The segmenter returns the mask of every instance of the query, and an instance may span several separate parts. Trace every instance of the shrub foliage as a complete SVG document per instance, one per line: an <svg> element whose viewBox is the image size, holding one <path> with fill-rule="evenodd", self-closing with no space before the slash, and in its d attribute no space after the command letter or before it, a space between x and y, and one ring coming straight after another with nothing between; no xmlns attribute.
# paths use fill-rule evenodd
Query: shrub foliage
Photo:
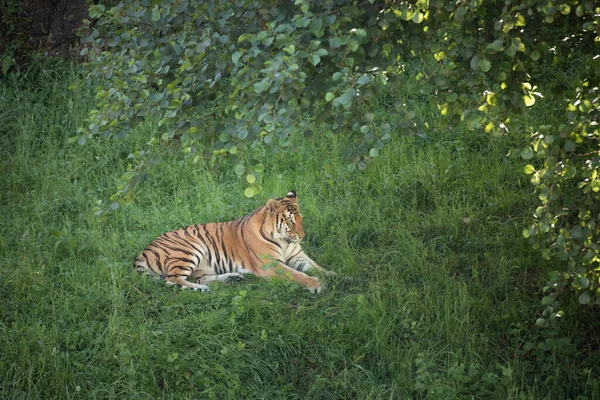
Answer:
<svg viewBox="0 0 600 400"><path fill-rule="evenodd" d="M87 23L82 54L88 57L92 73L104 78L96 90L97 108L90 112L87 127L80 130L80 144L96 135L120 137L129 134L141 121L150 120L164 127L164 134L131 154L133 162L113 200L128 200L134 185L142 179L148 167L175 144L193 159L237 158L235 170L245 184L245 194L250 197L261 191L260 182L264 167L261 162L245 162L251 149L262 146L274 151L287 147L295 134L311 135L309 122L316 119L347 140L348 169L364 169L391 138L392 132L415 133L427 128L427 121L415 121L410 102L394 104L388 120L374 114L372 105L384 85L401 92L397 75L408 72L417 74L422 94L433 94L443 115L472 129L500 135L510 130L510 115L533 105L543 96L536 85L547 78L544 72L567 67L574 54L584 61L577 87L563 93L569 99L562 124L532 127L531 145L520 152L522 158L531 162L525 169L538 189L541 203L535 213L535 222L523 233L546 259L556 259L566 268L553 274L543 302L548 306L541 324L557 315L555 296L564 288L577 289L580 303L600 302L600 223L598 209L599 178L598 84L600 69L600 8L593 1L555 0L456 1L339 0L309 1L238 0L234 1L140 0L121 3L109 9L101 5L90 5L91 22ZM564 90L560 85L547 85L546 90Z"/></svg>

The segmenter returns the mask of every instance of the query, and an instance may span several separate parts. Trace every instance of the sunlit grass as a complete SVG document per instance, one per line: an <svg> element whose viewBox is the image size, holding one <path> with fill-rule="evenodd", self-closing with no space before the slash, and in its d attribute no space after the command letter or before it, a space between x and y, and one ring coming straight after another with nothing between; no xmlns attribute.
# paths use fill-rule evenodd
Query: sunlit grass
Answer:
<svg viewBox="0 0 600 400"><path fill-rule="evenodd" d="M93 95L71 68L30 85L7 84L0 89L0 260L0 397L5 398L356 398L490 398L591 397L598 392L598 349L585 350L586 331L573 319L554 329L539 331L533 326L546 266L519 235L536 202L520 163L505 155L523 143L518 135L495 138L449 126L428 102L420 99L415 110L430 126L423 137L396 137L365 172L348 172L341 157L342 140L316 126L313 141L296 140L293 152L268 154L262 194L246 200L236 174L226 168L215 173L178 155L153 168L151 179L139 187L134 202L106 215L94 216L96 202L109 197L126 166L131 144L142 139L96 141L83 146L67 143L93 104ZM188 224L233 219L251 211L269 197L281 196L296 188L305 220L307 251L315 260L339 274L325 279L326 290L317 297L288 282L266 281L252 276L241 282L214 285L211 294L184 291L132 272L131 261L156 235ZM379 116L393 111L382 103ZM540 108L539 118L547 118L548 110Z"/></svg>

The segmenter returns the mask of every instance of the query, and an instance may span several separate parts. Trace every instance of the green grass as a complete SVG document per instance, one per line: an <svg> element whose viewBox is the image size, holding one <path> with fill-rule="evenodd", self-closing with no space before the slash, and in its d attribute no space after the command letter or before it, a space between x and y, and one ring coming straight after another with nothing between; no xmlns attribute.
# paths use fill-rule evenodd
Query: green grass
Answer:
<svg viewBox="0 0 600 400"><path fill-rule="evenodd" d="M69 91L67 87L82 80L72 68L62 69L0 86L0 354L0 398L148 398L308 398L321 399L456 398L590 398L599 397L598 315L569 305L566 319L550 329L538 330L534 325L547 266L520 235L537 202L519 161L506 156L512 148L523 146L519 133L499 139L449 126L426 98L416 96L418 117L430 123L424 138L397 136L366 171L350 173L343 164L340 138L317 128L310 143L297 139L291 152L265 155L267 171L261 196L244 199L238 177L227 167L214 172L179 155L153 168L151 179L138 188L134 203L97 217L93 206L110 196L126 166L131 145L143 143L153 131L148 128L122 141L104 140L82 146L67 143L93 104L93 95L85 83ZM280 196L296 188L305 221L307 253L338 276L324 278L327 290L316 296L288 282L250 277L242 282L212 285L212 294L181 290L132 272L132 260L157 234L189 224L234 219L251 211L268 198ZM552 115L552 104L542 104L522 120L548 120ZM378 116L394 112L382 103Z"/></svg>

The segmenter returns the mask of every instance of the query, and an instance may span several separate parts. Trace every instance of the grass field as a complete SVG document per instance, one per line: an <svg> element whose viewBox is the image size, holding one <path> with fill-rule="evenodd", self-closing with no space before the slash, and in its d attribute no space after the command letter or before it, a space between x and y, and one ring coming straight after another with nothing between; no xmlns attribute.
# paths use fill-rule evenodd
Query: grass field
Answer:
<svg viewBox="0 0 600 400"><path fill-rule="evenodd" d="M268 155L263 194L247 200L237 177L229 167L213 172L179 154L153 168L151 178L138 188L134 202L105 215L94 216L95 202L109 198L127 164L127 155L135 144L144 143L154 132L149 127L122 141L106 140L81 145L68 143L93 103L93 95L74 68L63 67L0 85L0 399L184 398L363 399L446 398L524 399L533 398L599 398L600 390L599 318L597 312L566 304L567 315L561 323L541 331L535 325L547 266L520 235L537 203L520 161L506 155L524 144L523 133L497 138L448 126L427 98L416 96L418 117L430 124L423 138L396 136L365 172L348 172L341 157L341 139L316 127L312 141L296 140L290 152ZM296 188L307 232L305 247L311 257L338 275L324 278L326 290L316 296L289 282L250 277L237 283L213 284L211 294L180 290L132 271L132 259L158 234L190 224L234 219L252 211L270 197L282 196ZM522 118L521 126L536 119L552 122L552 103L548 99ZM393 112L382 97L379 116Z"/></svg>

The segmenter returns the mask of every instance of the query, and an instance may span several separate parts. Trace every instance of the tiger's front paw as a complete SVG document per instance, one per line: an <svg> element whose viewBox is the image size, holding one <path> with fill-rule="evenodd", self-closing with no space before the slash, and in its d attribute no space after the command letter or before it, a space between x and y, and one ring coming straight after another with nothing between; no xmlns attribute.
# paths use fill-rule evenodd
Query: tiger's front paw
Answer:
<svg viewBox="0 0 600 400"><path fill-rule="evenodd" d="M320 281L318 279L314 278L312 278L306 286L308 290L312 293L316 294L320 293L322 289L322 285Z"/></svg>

